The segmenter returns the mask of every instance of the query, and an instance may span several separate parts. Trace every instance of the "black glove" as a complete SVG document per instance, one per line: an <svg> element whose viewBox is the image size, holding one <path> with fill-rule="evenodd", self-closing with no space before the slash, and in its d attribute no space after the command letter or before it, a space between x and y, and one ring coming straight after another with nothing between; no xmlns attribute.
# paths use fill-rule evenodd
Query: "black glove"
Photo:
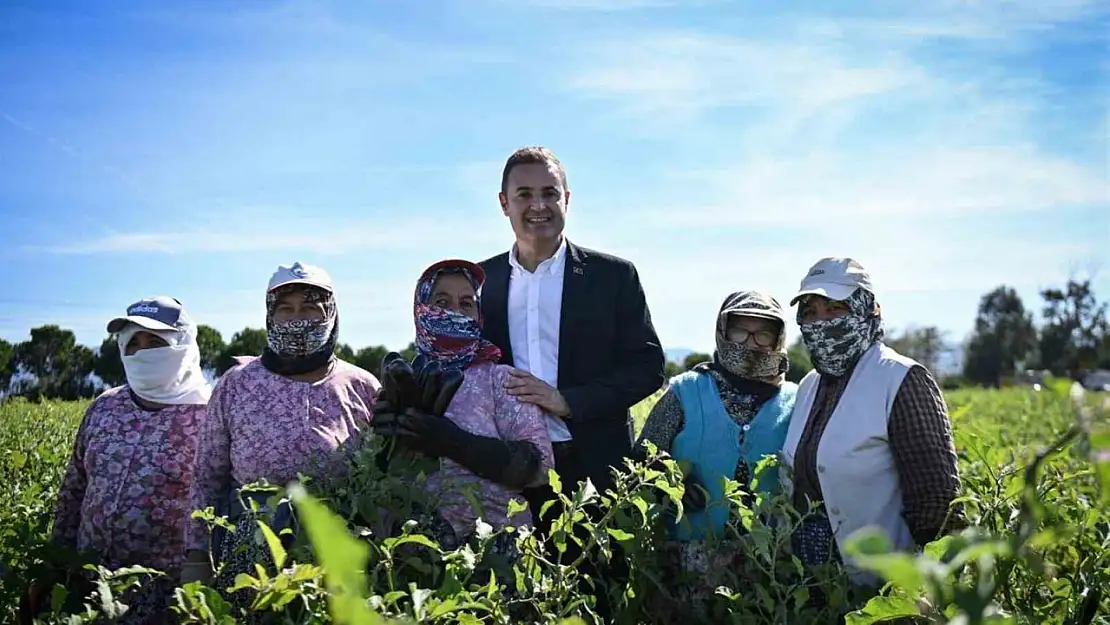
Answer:
<svg viewBox="0 0 1110 625"><path fill-rule="evenodd" d="M377 435L390 437L397 436L397 428L398 430L397 418L402 411L387 399L382 399L375 402L371 407L372 416L371 427Z"/></svg>
<svg viewBox="0 0 1110 625"><path fill-rule="evenodd" d="M410 364L396 352L390 352L383 358L380 368L382 389L381 397L391 405L395 411L402 412L407 408L417 406L421 400L421 390L417 384L416 376Z"/></svg>
<svg viewBox="0 0 1110 625"><path fill-rule="evenodd" d="M692 472L685 477L684 482L685 491L682 500L683 507L685 511L694 512L700 511L705 509L707 502L707 493L701 483Z"/></svg>
<svg viewBox="0 0 1110 625"><path fill-rule="evenodd" d="M416 375L416 383L419 390L420 399L418 403L412 406L426 413L439 417L444 415L454 396L464 379L464 375L462 371L455 370L443 371L438 361L429 361Z"/></svg>
<svg viewBox="0 0 1110 625"><path fill-rule="evenodd" d="M390 463L397 452L399 429L397 418L399 413L392 403L387 399L380 399L371 406L372 415L371 428L375 435L384 438L384 444L375 456L375 463L381 471L388 472Z"/></svg>
<svg viewBox="0 0 1110 625"><path fill-rule="evenodd" d="M462 442L464 432L450 420L415 408L411 408L396 416L395 435L409 448L434 457L454 457L455 451Z"/></svg>

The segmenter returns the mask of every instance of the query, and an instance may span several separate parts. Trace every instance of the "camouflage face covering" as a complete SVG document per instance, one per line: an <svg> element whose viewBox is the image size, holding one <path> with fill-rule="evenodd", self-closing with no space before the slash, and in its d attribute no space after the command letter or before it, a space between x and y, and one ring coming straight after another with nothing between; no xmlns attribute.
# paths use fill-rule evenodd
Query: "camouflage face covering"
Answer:
<svg viewBox="0 0 1110 625"><path fill-rule="evenodd" d="M870 292L859 289L843 302L849 307L849 313L839 318L802 323L800 318L805 302L798 307L799 327L814 367L820 374L836 377L843 376L864 352L883 337L882 318L874 314L875 298Z"/></svg>

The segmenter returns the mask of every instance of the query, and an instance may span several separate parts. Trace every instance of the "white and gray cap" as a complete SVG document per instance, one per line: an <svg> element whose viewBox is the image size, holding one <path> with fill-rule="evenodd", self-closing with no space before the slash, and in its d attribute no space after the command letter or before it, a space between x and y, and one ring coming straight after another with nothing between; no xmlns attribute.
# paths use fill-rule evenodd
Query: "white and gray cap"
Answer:
<svg viewBox="0 0 1110 625"><path fill-rule="evenodd" d="M315 286L330 292L334 291L332 280L329 274L323 268L299 262L295 262L291 265L280 265L271 277L267 288L267 292L271 291L282 286L293 284L302 284Z"/></svg>
<svg viewBox="0 0 1110 625"><path fill-rule="evenodd" d="M859 262L851 258L827 257L821 259L811 267L801 282L799 290L791 300L790 305L794 305L803 297L810 295L818 295L839 301L845 300L859 289L874 293L869 274Z"/></svg>

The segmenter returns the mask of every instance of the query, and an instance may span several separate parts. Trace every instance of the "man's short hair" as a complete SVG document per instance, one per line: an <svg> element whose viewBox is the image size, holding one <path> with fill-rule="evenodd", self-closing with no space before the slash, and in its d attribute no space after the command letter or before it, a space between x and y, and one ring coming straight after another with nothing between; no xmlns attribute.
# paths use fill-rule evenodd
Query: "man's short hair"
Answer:
<svg viewBox="0 0 1110 625"><path fill-rule="evenodd" d="M508 158L503 169L501 189L503 193L507 193L508 178L512 170L519 165L530 164L544 164L554 167L563 186L567 188L567 180L564 168L561 162L551 150L542 146L530 146L518 149Z"/></svg>

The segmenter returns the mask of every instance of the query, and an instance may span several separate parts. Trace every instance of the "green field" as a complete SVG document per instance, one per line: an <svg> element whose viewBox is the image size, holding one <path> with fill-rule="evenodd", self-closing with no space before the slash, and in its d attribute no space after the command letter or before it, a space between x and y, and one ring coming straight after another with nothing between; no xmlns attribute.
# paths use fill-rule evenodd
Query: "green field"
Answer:
<svg viewBox="0 0 1110 625"><path fill-rule="evenodd" d="M1086 411L1086 422L1063 390L958 390L947 394L959 453L967 512L973 528L960 536L935 542L922 557L871 555L874 566L893 582L886 595L849 617L849 622L865 623L923 608L925 596L937 622L1110 623L1110 504L1099 484L1099 471L1107 473L1104 406ZM565 570L549 568L526 559L515 598L506 597L456 554L439 554L440 569L434 574L382 554L399 554L400 544L361 543L324 527L339 520L305 504L304 521L319 560L337 577L325 579L318 568L300 562L283 573L255 580L274 604L284 602L287 622L328 622L325 587L334 588L344 570L382 614L435 623L512 622L509 604L530 603L542 620L553 623L573 613L575 596ZM56 491L85 403L28 403L15 399L0 406L0 479L9 493L0 509L0 622L14 622L16 606L27 581L51 555L45 546ZM770 562L770 576L720 589L715 604L727 623L813 622L799 600L802 584L775 568L789 562L777 539L757 522L748 539L752 562ZM615 509L640 510L641 516L617 514L597 534L621 542L630 553L634 570L643 570L625 599L627 612L641 622L652 622L641 602L651 592L666 592L666 586L650 586L649 531L636 532L652 520L657 505L648 493L669 490L676 476L643 475L639 483L632 479L613 501ZM183 606L193 602L191 622L221 622L214 615L202 618L199 597L214 601L202 588L180 593ZM332 610L359 612L367 601L334 592ZM1060 442L1035 473L1028 470L1038 453ZM340 509L371 491L364 490L338 498ZM353 557L375 553L371 567L360 567ZM650 400L634 410L641 423L650 405ZM414 537L408 547L433 549Z"/></svg>

